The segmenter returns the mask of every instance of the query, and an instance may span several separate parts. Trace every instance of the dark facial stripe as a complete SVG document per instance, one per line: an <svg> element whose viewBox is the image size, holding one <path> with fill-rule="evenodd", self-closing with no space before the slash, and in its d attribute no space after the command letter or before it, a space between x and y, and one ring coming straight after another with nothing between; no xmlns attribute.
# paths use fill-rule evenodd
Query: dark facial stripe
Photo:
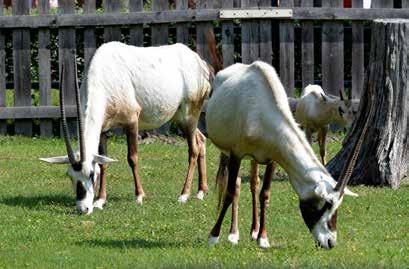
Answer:
<svg viewBox="0 0 409 269"><path fill-rule="evenodd" d="M332 205L330 203L326 202L322 208L317 208L317 204L320 202L314 199L309 199L311 200L300 201L300 208L303 219L310 231L311 231L321 218L326 211L327 210L331 209ZM330 221L329 220L328 225L331 231L335 231L336 225L336 212L332 217ZM334 230L331 229L334 228Z"/></svg>
<svg viewBox="0 0 409 269"><path fill-rule="evenodd" d="M83 200L84 199L86 195L86 191L83 185L80 181L77 181L76 188L76 200L79 201Z"/></svg>

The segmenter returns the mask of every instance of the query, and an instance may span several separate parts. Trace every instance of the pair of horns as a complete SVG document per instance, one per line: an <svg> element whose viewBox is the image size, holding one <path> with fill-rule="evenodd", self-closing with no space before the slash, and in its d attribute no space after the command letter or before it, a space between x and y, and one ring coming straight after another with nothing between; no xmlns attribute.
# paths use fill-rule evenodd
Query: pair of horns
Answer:
<svg viewBox="0 0 409 269"><path fill-rule="evenodd" d="M346 98L346 95L344 90L342 89L343 90L339 90L340 99L343 101L349 99L347 100L352 100L352 94L350 95Z"/></svg>
<svg viewBox="0 0 409 269"><path fill-rule="evenodd" d="M75 157L75 155L70 141L70 137L68 129L66 116L65 111L64 94L63 90L65 90L63 86L65 73L64 70L64 62L61 66L60 77L59 93L60 101L60 108L62 124L63 135L65 140L66 147L69 161L75 170L81 170L81 165L85 160L85 148L84 141L83 124L81 110L80 96L79 89L77 73L77 67L76 62L74 66L75 80L74 82L75 88L76 105L77 115L77 122L79 130L79 134L80 160L78 161Z"/></svg>

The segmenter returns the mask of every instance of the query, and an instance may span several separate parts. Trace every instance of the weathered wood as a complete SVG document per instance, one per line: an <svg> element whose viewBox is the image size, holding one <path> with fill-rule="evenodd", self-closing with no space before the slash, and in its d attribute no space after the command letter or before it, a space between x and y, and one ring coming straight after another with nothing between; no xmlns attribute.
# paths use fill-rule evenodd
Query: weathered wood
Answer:
<svg viewBox="0 0 409 269"><path fill-rule="evenodd" d="M50 30L42 28L39 31L39 49L38 53L39 73L40 106L47 106L51 105L51 69L50 62L51 64L50 43ZM47 119L40 121L40 135L43 137L51 137L53 134L52 121ZM40 0L39 11L39 15L44 15L49 13L49 0Z"/></svg>
<svg viewBox="0 0 409 269"><path fill-rule="evenodd" d="M63 74L64 80L63 87L65 103L67 105L75 105L75 83L74 85L75 77L76 51L76 43L75 28L63 28L59 30L58 34L59 44L59 70L61 70L61 66L64 65L64 70ZM59 14L71 14L75 13L75 2L70 0L63 0L59 2ZM76 136L77 132L77 125L76 121L72 120L68 120L68 127L70 132L72 136Z"/></svg>
<svg viewBox="0 0 409 269"><path fill-rule="evenodd" d="M6 57L5 48L5 36L3 30L0 29L0 108L5 107L6 105L6 66L5 61ZM3 135L7 133L7 125L6 121L2 120L0 120L0 135ZM0 1L0 16L3 16L3 1Z"/></svg>
<svg viewBox="0 0 409 269"><path fill-rule="evenodd" d="M261 60L271 65L272 63L273 56L272 47L272 23L271 19L263 19L259 20L259 32L260 36L259 45L259 51L260 49L259 56L260 60ZM271 0L261 0L259 4L261 8L271 7Z"/></svg>
<svg viewBox="0 0 409 269"><path fill-rule="evenodd" d="M409 0L402 0L401 4L402 8L409 8Z"/></svg>
<svg viewBox="0 0 409 269"><path fill-rule="evenodd" d="M361 95L363 87L364 75L364 33L363 24L360 22L353 22L352 25L352 68L351 72L352 78L352 98L359 98ZM352 7L363 7L363 0L352 0Z"/></svg>
<svg viewBox="0 0 409 269"><path fill-rule="evenodd" d="M302 49L302 86L303 88L310 84L314 84L314 28L313 21L306 21L301 23L302 31L302 45L301 43ZM301 6L306 7L313 7L314 1L312 0L301 0Z"/></svg>
<svg viewBox="0 0 409 269"><path fill-rule="evenodd" d="M177 23L176 25L176 29L177 33L176 34L176 38L177 42L185 44L188 44L189 36L189 24L187 23ZM187 10L188 8L188 0L176 0L176 10Z"/></svg>
<svg viewBox="0 0 409 269"><path fill-rule="evenodd" d="M196 28L197 37L196 38L196 49L197 53L203 57L206 61L210 63L211 62L211 58L208 49L206 39L206 33L214 31L213 30L213 26L211 22L199 22L201 23L197 23ZM201 10L214 8L214 4L217 0L197 0L196 3L196 10L200 11Z"/></svg>
<svg viewBox="0 0 409 269"><path fill-rule="evenodd" d="M60 118L60 110L59 106L27 106L23 107L8 107L4 108L0 107L0 120L9 119L53 119ZM72 118L76 117L76 106L72 105L68 105L70 106L66 106L66 113L67 117L72 117Z"/></svg>
<svg viewBox="0 0 409 269"><path fill-rule="evenodd" d="M393 8L394 2L394 0L372 0L371 3L371 8Z"/></svg>
<svg viewBox="0 0 409 269"><path fill-rule="evenodd" d="M130 27L130 44L136 46L143 46L143 25L134 25ZM143 10L143 0L131 0L129 4L129 11L132 12L142 12Z"/></svg>
<svg viewBox="0 0 409 269"><path fill-rule="evenodd" d="M30 32L26 29L13 30L13 50L14 72L14 83L15 87L14 94L14 106L31 106L32 103L31 98L31 72L30 68L31 64L30 37ZM32 120L15 120L15 133L19 135L30 136L32 135ZM24 14L29 14L29 8L28 1L22 0L13 1L13 15Z"/></svg>
<svg viewBox="0 0 409 269"><path fill-rule="evenodd" d="M152 27L152 34L151 36L152 40L152 44L153 46L164 45L168 44L168 25L164 24L158 24L153 26ZM166 0L152 0L152 10L155 11L159 11L168 10L168 1Z"/></svg>
<svg viewBox="0 0 409 269"><path fill-rule="evenodd" d="M372 24L371 52L364 85L364 92L362 96L357 120L355 121L349 134L344 141L342 150L328 163L327 168L335 178L339 177L340 172L345 164L347 155L357 142L364 125L368 120L369 128L364 137L355 168L353 171L350 183L380 186L389 186L395 189L399 187L402 178L407 177L409 169L409 126L408 122L409 114L409 57L409 20L376 20ZM373 112L369 113L372 106Z"/></svg>
<svg viewBox="0 0 409 269"><path fill-rule="evenodd" d="M258 20L252 19L250 20L246 20L241 22L242 44L241 49L242 63L249 64L256 60L258 60L260 56L260 50L259 46L260 38L260 32ZM254 7L258 4L256 0L241 0L241 7L244 8Z"/></svg>
<svg viewBox="0 0 409 269"><path fill-rule="evenodd" d="M93 27L88 27L84 29L84 66L85 64L84 72L85 72L96 50L96 41L95 28ZM92 14L96 12L96 0L85 0L84 3L84 13L87 14Z"/></svg>
<svg viewBox="0 0 409 269"><path fill-rule="evenodd" d="M339 22L324 22L322 28L322 71L322 87L326 92L334 95L338 95L339 91L344 88L344 47L343 43L344 35L344 31L343 24ZM323 0L322 5L328 7L343 7L343 0Z"/></svg>
<svg viewBox="0 0 409 269"><path fill-rule="evenodd" d="M222 44L223 66L227 67L233 64L234 64L234 28L233 21L229 20L227 20L222 22ZM232 0L225 0L227 1L222 1L222 8L232 8L234 4Z"/></svg>
<svg viewBox="0 0 409 269"><path fill-rule="evenodd" d="M113 27L108 27L104 28L104 40L105 42L114 41L120 41L121 39L121 28L118 26L111 26ZM106 0L104 1L105 13L119 13L121 8L121 1L115 0Z"/></svg>
<svg viewBox="0 0 409 269"><path fill-rule="evenodd" d="M294 96L294 67L295 69L294 60L294 26L292 22L288 21L282 21L279 26L280 30L280 78L287 93L287 95L291 97ZM293 0L280 0L280 7L292 7L294 3L293 4Z"/></svg>

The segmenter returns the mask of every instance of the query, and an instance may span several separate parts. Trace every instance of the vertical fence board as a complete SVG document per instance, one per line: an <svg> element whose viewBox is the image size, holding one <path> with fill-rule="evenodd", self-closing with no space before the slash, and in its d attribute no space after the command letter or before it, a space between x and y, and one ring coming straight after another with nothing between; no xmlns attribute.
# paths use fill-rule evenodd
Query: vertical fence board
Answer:
<svg viewBox="0 0 409 269"><path fill-rule="evenodd" d="M302 52L302 86L303 88L310 84L314 84L314 28L313 21L304 21L301 23L302 31L302 42L301 46ZM301 0L301 7L313 7L314 1L312 0Z"/></svg>
<svg viewBox="0 0 409 269"><path fill-rule="evenodd" d="M6 56L5 49L5 36L2 30L0 30L0 107L5 107L6 105L6 71L5 60ZM7 130L7 125L5 120L0 120L0 135L2 134L6 134ZM3 14L3 1L0 1L0 16L4 15Z"/></svg>
<svg viewBox="0 0 409 269"><path fill-rule="evenodd" d="M177 42L182 43L187 45L188 44L189 34L189 23L177 23L176 26L176 38ZM188 0L176 0L176 10L184 10L188 9Z"/></svg>
<svg viewBox="0 0 409 269"><path fill-rule="evenodd" d="M263 61L271 65L272 63L272 53L273 55L272 48L272 21L268 19L262 19L259 26L260 36L259 47L260 45L260 54L259 58ZM260 1L260 6L263 7L271 7L271 0L264 0Z"/></svg>
<svg viewBox="0 0 409 269"><path fill-rule="evenodd" d="M401 4L402 6L402 8L409 8L409 0L402 0Z"/></svg>
<svg viewBox="0 0 409 269"><path fill-rule="evenodd" d="M152 34L151 38L153 46L164 45L168 44L168 25L166 24L158 24L152 26ZM166 0L153 0L152 3L152 11L159 11L168 10L168 1Z"/></svg>
<svg viewBox="0 0 409 269"><path fill-rule="evenodd" d="M104 40L105 42L114 41L120 41L121 39L121 30L120 26L109 26L111 27L106 27L104 30ZM106 0L104 1L105 13L119 13L121 8L121 1L115 0Z"/></svg>
<svg viewBox="0 0 409 269"><path fill-rule="evenodd" d="M253 19L251 20L244 20L241 22L242 44L242 49L241 53L242 59L242 63L248 64L254 61L259 59L260 55L259 47L260 35L259 28L259 24L258 20ZM252 7L257 7L258 4L256 0L241 0L241 8Z"/></svg>
<svg viewBox="0 0 409 269"><path fill-rule="evenodd" d="M86 72L88 66L96 50L96 41L95 28L91 27L86 27L84 30L84 72ZM84 3L84 13L88 14L92 14L96 12L96 0L85 0Z"/></svg>
<svg viewBox="0 0 409 269"><path fill-rule="evenodd" d="M47 106L51 105L51 69L50 62L51 64L50 43L50 32L48 28L39 29L39 49L38 53L39 71L39 80L40 102L40 106ZM53 134L52 124L52 120L48 119L42 119L40 123L40 135L44 137L51 137ZM39 14L44 15L49 13L49 0L40 0L39 7Z"/></svg>
<svg viewBox="0 0 409 269"><path fill-rule="evenodd" d="M322 84L324 91L334 95L338 95L339 91L344 88L344 47L343 43L344 35L344 30L342 22L323 22L322 37ZM343 7L343 0L323 0L322 5L325 7Z"/></svg>
<svg viewBox="0 0 409 269"><path fill-rule="evenodd" d="M18 29L13 31L13 50L14 72L14 106L31 106L32 103L31 98L31 77L30 68L31 64L30 37L30 31L27 29ZM15 133L19 135L30 136L32 135L32 120L27 120L15 120ZM22 0L14 0L12 8L13 15L25 15L29 14L29 8L28 1Z"/></svg>
<svg viewBox="0 0 409 269"><path fill-rule="evenodd" d="M295 66L294 61L294 27L293 22L284 20L279 24L280 30L280 77L288 96L294 96L294 70ZM293 0L280 0L280 7L293 7Z"/></svg>
<svg viewBox="0 0 409 269"><path fill-rule="evenodd" d="M130 27L130 44L136 46L143 46L143 25L136 25ZM129 11L132 12L139 12L143 11L143 0L130 0L129 5Z"/></svg>
<svg viewBox="0 0 409 269"><path fill-rule="evenodd" d="M360 97L363 89L364 73L364 33L363 24L360 22L352 22L352 68L351 72L352 78L352 98L356 99ZM363 4L363 0L352 0L352 7L362 8Z"/></svg>
<svg viewBox="0 0 409 269"><path fill-rule="evenodd" d="M196 49L198 54L202 57L208 62L210 63L211 62L211 58L208 51L206 43L206 33L210 31L213 31L213 26L211 22L199 22L201 23L197 23L196 30L197 35L196 42L197 46ZM196 9L210 9L214 7L217 0L197 0L196 5Z"/></svg>
<svg viewBox="0 0 409 269"><path fill-rule="evenodd" d="M372 0L371 3L371 8L393 8L394 4L394 0Z"/></svg>
<svg viewBox="0 0 409 269"><path fill-rule="evenodd" d="M230 21L223 21L222 24L222 47L223 63L224 67L228 67L234 63L234 28L233 21L228 20ZM233 0L224 0L226 1L222 1L222 8L233 8L234 6Z"/></svg>
<svg viewBox="0 0 409 269"><path fill-rule="evenodd" d="M74 71L76 62L76 37L74 28L60 28L58 33L59 45L59 70L61 70L61 66L64 65L64 74L62 74L64 78L64 82L62 88L64 92L65 104L68 105L75 105L75 86L74 81L75 75ZM70 0L59 0L59 14L71 14L75 13L75 2ZM77 125L75 120L68 119L68 127L71 134L76 136L77 132Z"/></svg>

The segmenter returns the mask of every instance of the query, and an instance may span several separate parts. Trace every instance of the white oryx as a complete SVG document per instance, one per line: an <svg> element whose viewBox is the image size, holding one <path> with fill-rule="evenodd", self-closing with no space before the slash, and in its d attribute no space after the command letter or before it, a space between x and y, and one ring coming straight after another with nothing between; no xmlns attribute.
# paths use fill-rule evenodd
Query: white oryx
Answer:
<svg viewBox="0 0 409 269"><path fill-rule="evenodd" d="M82 213L90 214L94 207L102 208L106 201L106 164L115 161L99 154L105 154L105 139L104 132L113 127L124 127L126 131L128 148L128 161L133 173L136 199L137 204L141 204L145 194L142 187L138 170L138 131L157 128L170 120L174 121L185 133L189 148L189 165L183 189L179 201L186 202L189 196L195 167L198 161L199 179L199 190L197 197L201 200L208 189L206 178L205 147L205 138L197 128L197 124L205 97L209 95L211 87L209 81L211 74L209 67L197 54L184 45L179 44L157 47L142 48L123 44L119 42L112 42L102 45L96 52L88 69L85 80L81 87L81 92L86 94L82 109L85 113L84 118L84 132L80 127L80 158L74 154L68 138L66 128L64 133L68 156L45 158L41 160L52 163L70 163L68 173L76 185L77 203L77 209ZM93 204L94 194L94 183L100 178L100 188L97 202ZM62 99L59 106L64 107ZM66 115L62 115L64 122Z"/></svg>
<svg viewBox="0 0 409 269"><path fill-rule="evenodd" d="M232 224L228 241L237 244L239 237L237 225L239 184L236 183L241 160L247 156L259 163L267 165L264 181L260 195L260 228L257 232L259 246L264 248L269 247L265 222L266 207L270 196L269 189L276 162L285 169L289 176L290 183L299 197L301 214L307 226L318 244L325 248L333 248L336 243L336 222L337 210L343 199L344 192L350 195L355 195L345 188L347 181L341 180L337 183L318 160L302 132L298 127L291 113L285 91L273 67L265 63L257 61L250 65L235 64L219 72L213 83L213 93L208 103L206 115L206 124L209 137L212 141L222 152L222 159L228 167L228 173L221 171L222 178L227 178L227 185L219 217L209 236L209 243L214 245L218 242L222 223L227 210L233 201ZM219 179L218 184L224 181Z"/></svg>
<svg viewBox="0 0 409 269"><path fill-rule="evenodd" d="M312 141L312 135L315 131L319 133L317 138L320 150L321 161L325 166L326 158L325 160L326 150L326 137L329 125L334 123L343 127L350 126L354 119L356 113L353 109L351 97L346 98L343 90L340 90L340 98L326 95L323 90L319 85L309 85L303 89L301 96L297 103L295 114L295 118L298 124L300 124L305 130L307 139L311 145Z"/></svg>

